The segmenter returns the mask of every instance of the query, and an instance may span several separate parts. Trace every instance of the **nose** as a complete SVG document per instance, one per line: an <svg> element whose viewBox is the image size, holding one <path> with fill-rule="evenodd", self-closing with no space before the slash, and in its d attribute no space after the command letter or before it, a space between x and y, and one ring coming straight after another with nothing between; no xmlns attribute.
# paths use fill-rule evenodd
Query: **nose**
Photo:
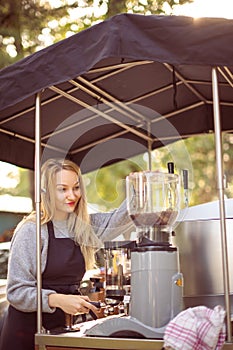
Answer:
<svg viewBox="0 0 233 350"><path fill-rule="evenodd" d="M76 199L76 197L77 197L75 192L72 188L71 190L69 190L67 194L67 198L72 199Z"/></svg>

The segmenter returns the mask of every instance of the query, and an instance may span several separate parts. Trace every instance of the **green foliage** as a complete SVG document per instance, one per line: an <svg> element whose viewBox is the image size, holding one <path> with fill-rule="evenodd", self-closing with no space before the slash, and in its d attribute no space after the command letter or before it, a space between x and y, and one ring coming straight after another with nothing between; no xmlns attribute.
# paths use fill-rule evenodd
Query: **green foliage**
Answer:
<svg viewBox="0 0 233 350"><path fill-rule="evenodd" d="M30 191L31 185L34 186L34 185L33 181L31 184L31 175L29 170L25 169L19 168L20 179L18 184L15 189L16 195L19 196L27 197L31 197L31 195Z"/></svg>
<svg viewBox="0 0 233 350"><path fill-rule="evenodd" d="M192 137L184 141L180 141L152 152L152 170L167 171L167 162L174 162L175 166L175 172L181 174L181 170L186 168L189 164L189 194L190 206L213 201L218 199L216 171L215 142L213 134ZM89 173L84 175L86 186L88 202L91 203L90 208L96 210L108 211L118 207L125 198L125 182L126 176L132 172L144 170L148 170L148 154L143 154L132 158ZM31 188L34 186L32 172L25 169L18 168L18 173L10 171L8 175L9 178L15 178L18 183L17 186L6 188L0 186L0 195L5 194L9 194L17 196L31 196ZM233 134L224 134L222 146L223 150L224 170L223 168L227 183L227 187L224 192L229 199L233 197ZM184 147L188 153L184 153ZM187 154L189 158L189 163L187 160ZM92 207L93 203L97 207ZM181 196L184 191L181 190Z"/></svg>
<svg viewBox="0 0 233 350"><path fill-rule="evenodd" d="M147 169L147 165L144 160L142 155L140 155L131 159L127 160L105 167L84 175L86 186L88 201L90 203L96 204L101 211L107 211L118 207L125 198L125 182L126 176L132 172L140 171Z"/></svg>
<svg viewBox="0 0 233 350"><path fill-rule="evenodd" d="M169 7L169 14L172 13L172 7L180 3L190 2L193 0L156 0L101 0L97 1L89 0L62 0L56 1L56 8L54 0L6 0L0 3L0 47L1 51L0 60L0 68L7 66L30 54L89 27L94 24L99 22L114 15L125 12L145 14L165 14L164 3Z"/></svg>
<svg viewBox="0 0 233 350"><path fill-rule="evenodd" d="M153 151L152 154L152 170L167 171L167 162L174 162L176 173L180 174L182 180L182 169L189 169L189 206L210 202L218 199L217 179L214 134L208 134L189 138L183 141L179 141L170 145ZM97 204L99 208L104 211L110 210L118 206L125 197L125 178L131 172L143 170L147 170L148 166L145 155L139 155L129 160L124 161L85 175L83 176L86 178L88 202ZM225 191L225 195L229 198L233 197L233 134L224 134L222 146L223 150L223 161L224 159L223 169L227 184ZM183 191L181 187L181 196L183 196Z"/></svg>

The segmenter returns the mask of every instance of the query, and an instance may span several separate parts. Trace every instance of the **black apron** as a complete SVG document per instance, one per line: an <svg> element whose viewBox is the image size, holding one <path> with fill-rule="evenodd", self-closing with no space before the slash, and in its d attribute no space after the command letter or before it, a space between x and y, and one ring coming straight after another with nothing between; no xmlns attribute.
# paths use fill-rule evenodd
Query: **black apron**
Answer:
<svg viewBox="0 0 233 350"><path fill-rule="evenodd" d="M42 275L42 288L55 290L56 292L66 294L79 294L79 286L85 272L85 262L79 246L70 238L55 238L53 226L52 222L47 223L49 236L47 261L45 270ZM17 310L12 306L10 305L4 321L0 342L0 350L34 350L34 336L37 330L37 312L22 312ZM50 330L54 328L65 326L65 314L61 309L57 308L53 314L47 313L42 313L42 323L44 328Z"/></svg>

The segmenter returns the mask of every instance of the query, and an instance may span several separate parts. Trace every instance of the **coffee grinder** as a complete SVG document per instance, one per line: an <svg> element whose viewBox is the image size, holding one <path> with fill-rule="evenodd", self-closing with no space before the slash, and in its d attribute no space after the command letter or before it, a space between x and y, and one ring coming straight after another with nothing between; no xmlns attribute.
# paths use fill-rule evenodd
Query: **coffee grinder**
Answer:
<svg viewBox="0 0 233 350"><path fill-rule="evenodd" d="M128 176L126 181L128 212L136 227L138 232L138 238L137 247L131 251L131 292L130 315L140 321L144 324L154 328L160 328L167 325L172 318L182 310L182 290L183 280L182 275L179 271L178 253L177 248L171 245L170 240L171 234L179 212L179 175L172 173L167 173L148 171L149 172L134 173Z"/></svg>
<svg viewBox="0 0 233 350"><path fill-rule="evenodd" d="M129 316L101 320L101 323L96 325L87 331L85 335L96 336L135 337L162 339L167 325L183 308L182 295L183 277L179 270L179 260L177 248L170 243L170 239L177 219L180 207L180 180L179 175L175 174L173 163L169 163L168 168L168 173L152 171L135 172L126 177L126 187L127 207L130 217L135 225L137 233L137 240L135 245L131 250L131 268L130 291Z"/></svg>

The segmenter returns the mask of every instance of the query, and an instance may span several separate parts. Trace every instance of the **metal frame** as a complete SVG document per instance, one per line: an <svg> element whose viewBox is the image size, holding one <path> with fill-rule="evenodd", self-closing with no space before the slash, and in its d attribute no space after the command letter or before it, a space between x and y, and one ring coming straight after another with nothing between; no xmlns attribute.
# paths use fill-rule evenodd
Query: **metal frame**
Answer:
<svg viewBox="0 0 233 350"><path fill-rule="evenodd" d="M36 105L35 114L35 173L34 171L35 179L35 195L36 217L36 241L37 247L36 251L37 265L37 270L36 268L37 274L37 332L41 334L42 326L42 297L41 293L42 285L41 260L41 166L40 162L41 156L41 146L40 142L41 132L41 115L40 96L40 92L36 96L36 100L35 107Z"/></svg>
<svg viewBox="0 0 233 350"><path fill-rule="evenodd" d="M137 61L135 62L123 63L102 68L96 69L92 69L83 76L78 77L68 82L74 86L66 92L54 85L47 88L53 91L58 95L52 97L45 101L41 101L41 107L62 97L64 97L92 111L94 115L79 123L84 123L99 116L116 124L122 128L122 131L109 136L106 140L113 139L128 132L135 134L143 140L152 143L158 140L147 133L138 129L145 125L149 122L153 125L163 119L167 119L185 111L198 108L203 105L214 104L206 99L194 86L194 84L205 85L211 86L211 82L192 80L186 80L176 69L175 73L177 86L185 85L189 90L199 101L168 113L164 114L159 118L155 118L150 121L145 117L129 106L134 103L138 103L149 97L155 96L162 92L170 90L174 88L173 83L140 96L124 103L97 86L96 83L127 70L140 65L148 65L155 62L149 61ZM24 114L35 109L35 107L31 107L11 116L0 122L0 133L11 135L31 143L35 143L34 139L18 133L14 133L4 128L4 124L20 117ZM71 95L80 88L82 90L90 96L108 105L109 109L104 112ZM229 86L233 87L233 75L228 67L217 67L217 69L226 82L217 83L221 86ZM109 114L112 110L119 111L124 116L136 123L135 128L130 127L114 118ZM50 145L46 145L46 141L51 135L51 133L44 135L41 139L41 145L57 151L63 154L65 150ZM103 140L88 144L83 147L74 149L70 154L75 154L84 150L90 148L94 145L105 140ZM99 72L105 73L96 79L88 80L87 75ZM164 63L163 65L170 73L173 69L171 65ZM159 140L164 141L176 139L176 137L163 137ZM224 105L233 106L233 103L220 101L220 106ZM182 136L184 138L195 136L187 134ZM61 128L58 132L60 133L66 130ZM78 121L75 125L79 125Z"/></svg>
<svg viewBox="0 0 233 350"><path fill-rule="evenodd" d="M77 103L90 110L94 113L113 122L122 127L122 132L109 136L107 139L116 137L127 132L131 132L147 141L149 154L151 151L151 146L154 140L151 136L150 131L151 123L155 123L159 120L168 118L182 111L198 107L204 104L212 104L212 101L208 101L192 86L196 81L186 80L179 72L175 72L177 79L179 79L176 84L185 84L193 94L199 98L200 102L194 104L168 114L164 115L157 119L150 121L130 108L130 104L142 100L149 95L143 95L136 99L123 103L94 85L96 81L109 77L109 73L96 80L90 81L82 77L77 78L78 82L71 80L70 82L75 87L66 92L54 86L49 87L51 90L55 91L58 95L50 100L43 102L42 105L62 96L72 100L73 102ZM212 71L213 106L214 114L215 136L216 149L219 198L221 226L222 252L225 300L227 316L227 341L231 343L231 327L230 312L229 289L229 279L226 235L225 218L224 195L223 170L221 138L221 131L220 108L223 103L219 101L218 90L218 86L223 85L229 85L233 88L233 76L230 70L226 67L214 67ZM34 141L27 138L29 142L35 142L35 189L35 198L37 214L37 256L38 298L38 334L42 333L41 310L41 266L40 255L41 253L40 240L40 153L41 141L46 139L49 135L44 136L41 140L40 131L40 109L41 107L40 94L37 94L35 108L35 119L36 137ZM109 110L102 112L97 109L74 97L70 94L77 89L82 89L91 96L101 97L104 102L108 104ZM122 123L108 115L108 111L113 109L119 109L124 115L137 121L137 126L147 124L147 135ZM129 69L136 65L146 64L150 64L150 61L141 61L113 66L117 70L111 74L117 74L118 71ZM223 76L227 83L218 84L217 71ZM93 144L72 151L77 152L84 149L93 146ZM154 96L162 90L155 90L149 94ZM167 64L163 64L170 72L172 67ZM14 118L20 117L23 112L11 117ZM174 87L170 85L163 88L168 90ZM105 67L102 71L109 71L110 67ZM211 84L204 81L200 81L199 84ZM0 132L4 132L9 134L10 133L0 128ZM24 135L16 135L20 138L25 139ZM92 73L98 70L94 69L88 72ZM183 138L189 137L191 135L183 135ZM2 126L8 119L0 123ZM107 140L104 139L97 142L103 142ZM227 104L233 106L232 102ZM149 169L151 164L149 160ZM85 124L85 121L80 122ZM93 116L88 119L95 117Z"/></svg>
<svg viewBox="0 0 233 350"><path fill-rule="evenodd" d="M227 238L226 231L225 212L224 189L224 175L223 170L222 147L221 120L220 108L219 103L218 81L217 72L216 68L212 68L212 80L213 98L214 106L213 104L214 113L215 135L216 160L217 174L218 191L219 197L219 203L221 235L223 274L224 288L225 304L227 320L227 341L231 343L232 337L231 321L230 308L230 299L229 276L228 259Z"/></svg>

